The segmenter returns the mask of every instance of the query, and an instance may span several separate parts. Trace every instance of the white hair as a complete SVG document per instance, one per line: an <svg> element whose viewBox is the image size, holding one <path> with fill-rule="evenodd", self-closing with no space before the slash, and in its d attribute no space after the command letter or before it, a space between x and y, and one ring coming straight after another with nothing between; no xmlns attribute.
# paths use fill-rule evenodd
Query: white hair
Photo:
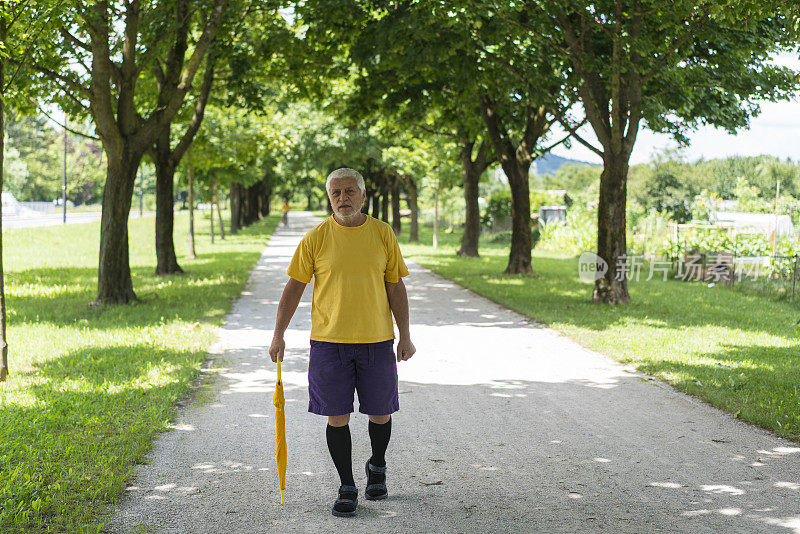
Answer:
<svg viewBox="0 0 800 534"><path fill-rule="evenodd" d="M363 176L357 171L351 168L343 167L332 171L328 176L326 182L326 191L330 191L330 184L333 179L344 178L355 178L358 186L361 192L365 193L365 182Z"/></svg>

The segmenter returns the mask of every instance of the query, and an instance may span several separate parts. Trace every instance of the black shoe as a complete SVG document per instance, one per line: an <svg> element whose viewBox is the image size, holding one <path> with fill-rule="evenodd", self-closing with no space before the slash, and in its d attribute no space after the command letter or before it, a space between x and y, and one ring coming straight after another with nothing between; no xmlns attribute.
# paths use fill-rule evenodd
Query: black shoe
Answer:
<svg viewBox="0 0 800 534"><path fill-rule="evenodd" d="M382 500L388 498L388 491L385 483L386 477L386 467L373 466L368 459L366 465L367 485L365 491L365 496L367 500Z"/></svg>
<svg viewBox="0 0 800 534"><path fill-rule="evenodd" d="M335 502L332 509L332 515L339 517L352 517L356 515L357 499L358 491L355 486L343 485L339 488L338 497Z"/></svg>

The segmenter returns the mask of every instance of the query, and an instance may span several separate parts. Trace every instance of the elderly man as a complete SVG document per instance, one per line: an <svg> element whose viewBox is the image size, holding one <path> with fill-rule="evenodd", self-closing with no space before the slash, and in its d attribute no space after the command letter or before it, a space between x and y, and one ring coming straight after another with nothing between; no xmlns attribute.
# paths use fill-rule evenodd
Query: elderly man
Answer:
<svg viewBox="0 0 800 534"><path fill-rule="evenodd" d="M340 488L332 509L334 516L349 517L356 514L358 492L353 478L349 421L353 409L354 391L358 391L359 411L369 416L368 431L373 452L365 467L367 478L365 496L369 501L387 498L385 453L391 435L391 414L399 409L396 362L408 360L416 352L410 338L408 298L402 278L409 274L401 254L397 240L390 226L359 211L366 197L364 179L356 170L341 167L327 177L326 187L334 214L305 235L295 253L287 270L289 278L279 303L274 335L269 351L272 361L283 357L285 345L283 337L308 282L315 276L311 314L312 322L308 376L309 382L309 411L329 418L326 433L328 448L340 478ZM399 336L395 361L392 313L398 326Z"/></svg>

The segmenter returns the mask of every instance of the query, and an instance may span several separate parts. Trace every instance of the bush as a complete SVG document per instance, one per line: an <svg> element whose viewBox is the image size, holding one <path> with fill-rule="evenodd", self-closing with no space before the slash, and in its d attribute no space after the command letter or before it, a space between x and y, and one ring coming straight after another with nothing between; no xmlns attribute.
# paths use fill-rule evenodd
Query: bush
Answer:
<svg viewBox="0 0 800 534"><path fill-rule="evenodd" d="M595 250L597 241L597 214L596 209L585 208L581 207L577 203L568 212L566 221L555 221L541 225L541 244L551 250L559 250L574 253Z"/></svg>
<svg viewBox="0 0 800 534"><path fill-rule="evenodd" d="M502 231L489 235L485 240L487 243L496 243L510 245L512 238L512 231ZM531 237L532 249L534 249L539 242L541 237L541 232L538 226L531 229Z"/></svg>
<svg viewBox="0 0 800 534"><path fill-rule="evenodd" d="M481 224L486 227L491 227L499 220L505 217L511 217L511 205L512 196L510 189L504 189L493 193L487 199L487 206L481 218Z"/></svg>
<svg viewBox="0 0 800 534"><path fill-rule="evenodd" d="M530 196L531 214L538 214L540 206L562 205L565 204L564 196L554 193L546 191L531 191Z"/></svg>

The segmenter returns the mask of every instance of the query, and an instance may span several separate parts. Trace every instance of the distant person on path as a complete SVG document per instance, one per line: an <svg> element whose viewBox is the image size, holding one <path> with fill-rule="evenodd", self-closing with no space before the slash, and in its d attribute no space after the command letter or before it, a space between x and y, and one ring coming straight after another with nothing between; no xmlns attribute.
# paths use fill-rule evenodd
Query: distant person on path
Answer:
<svg viewBox="0 0 800 534"><path fill-rule="evenodd" d="M290 210L288 202L285 199L281 207L282 215L282 221L284 226L288 228L288 214Z"/></svg>
<svg viewBox="0 0 800 534"><path fill-rule="evenodd" d="M285 353L284 333L299 303L307 283L315 276L311 316L312 322L308 376L310 412L328 417L326 436L328 448L340 478L340 488L332 509L333 515L343 517L355 516L358 491L353 477L349 420L354 408L354 391L358 391L359 411L369 416L368 430L373 454L365 465L367 480L364 494L369 501L387 498L385 453L391 436L391 414L399 409L397 363L411 358L416 350L410 339L408 298L402 277L409 275L392 227L359 211L366 197L364 179L356 170L341 167L327 177L326 187L334 215L309 231L298 246L287 270L289 278L279 303L274 334L269 353L273 363ZM395 360L392 313L398 326L399 336Z"/></svg>

